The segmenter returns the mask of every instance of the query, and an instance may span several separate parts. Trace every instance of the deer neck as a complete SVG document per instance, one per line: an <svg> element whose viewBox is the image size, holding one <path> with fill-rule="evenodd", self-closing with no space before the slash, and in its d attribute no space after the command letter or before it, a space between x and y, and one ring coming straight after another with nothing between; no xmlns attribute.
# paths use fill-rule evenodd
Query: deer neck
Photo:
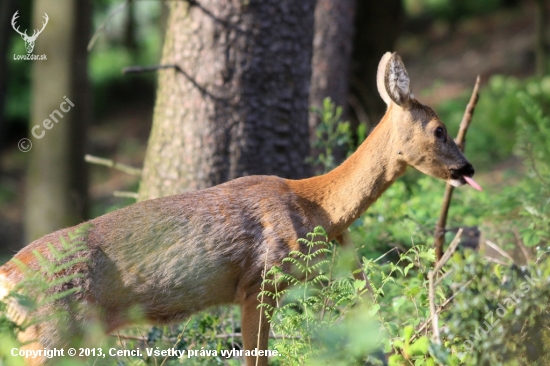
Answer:
<svg viewBox="0 0 550 366"><path fill-rule="evenodd" d="M334 238L351 225L370 205L374 203L387 188L399 177L404 174L407 165L400 157L397 148L394 148L391 115L389 110L382 120L369 136L345 162L327 174L299 181L293 181L295 190L299 196L306 200L311 207L309 211L311 221L324 227L330 238Z"/></svg>

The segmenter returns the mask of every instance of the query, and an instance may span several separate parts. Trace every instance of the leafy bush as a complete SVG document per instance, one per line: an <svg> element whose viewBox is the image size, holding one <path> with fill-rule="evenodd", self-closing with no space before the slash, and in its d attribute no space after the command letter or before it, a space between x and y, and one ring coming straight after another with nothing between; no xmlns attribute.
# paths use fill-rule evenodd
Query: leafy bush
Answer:
<svg viewBox="0 0 550 366"><path fill-rule="evenodd" d="M320 122L316 129L316 138L312 147L319 151L318 155L308 158L307 161L315 167L319 167L318 175L325 173L336 167L336 163L334 153L334 149L343 149L347 152L353 150L351 131L349 122L345 122L341 121L342 107L337 106L332 102L330 98L324 98L322 108L313 108L312 111L320 116Z"/></svg>
<svg viewBox="0 0 550 366"><path fill-rule="evenodd" d="M364 269L373 290L371 297L363 288L364 282L352 279L348 272L343 277L337 267L339 253L322 240L307 240L307 248L317 248L330 256L312 266L307 265L316 249L309 250L308 254L294 253L288 258L299 270L299 274L312 273L308 280L302 281L275 267L267 273L266 284L272 286L280 282L295 283L295 289L278 292L269 291L266 295L278 300L280 306L274 312L271 322L278 338L274 345L284 357L277 362L283 365L333 363L341 365L378 364L387 356L389 365L493 365L546 364L547 344L550 334L545 326L550 320L546 314L548 308L550 264L545 252L541 252L537 261L524 268L496 264L469 250L455 254L444 268L440 283L435 289L435 299L442 339L441 344L431 340L433 333L430 322L431 314L429 306L428 275L434 264L434 250L425 246L416 246L400 256L396 263L364 259ZM280 296L286 293L291 298L284 301ZM320 229L316 229L314 236L320 236Z"/></svg>

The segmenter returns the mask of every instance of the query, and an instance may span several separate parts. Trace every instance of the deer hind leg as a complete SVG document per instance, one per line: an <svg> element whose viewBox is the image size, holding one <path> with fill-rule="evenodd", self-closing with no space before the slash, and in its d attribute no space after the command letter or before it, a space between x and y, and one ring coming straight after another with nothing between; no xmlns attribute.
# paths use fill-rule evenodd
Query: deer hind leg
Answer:
<svg viewBox="0 0 550 366"><path fill-rule="evenodd" d="M37 340L37 326L31 326L26 329L18 334L18 340L24 345L19 348L25 351L35 351L44 350L45 347ZM41 356L39 357L29 357L24 360L26 365L33 366L40 366L45 364L47 360L45 357Z"/></svg>
<svg viewBox="0 0 550 366"><path fill-rule="evenodd" d="M14 298L8 298L8 295L16 285L7 280L6 276L0 272L0 299L6 306L4 315L12 322L21 327L28 319L28 310L24 307L18 304ZM37 324L26 327L23 331L18 332L17 337L19 341L22 345L20 349L25 351L40 350L44 349L44 345L39 341L40 335L39 337L40 330ZM35 358L26 358L25 363L32 366L45 364L45 357L37 357Z"/></svg>
<svg viewBox="0 0 550 366"><path fill-rule="evenodd" d="M83 330L82 323L78 321L80 315L74 313L69 311L67 303L59 299L55 305L61 307L61 311L54 310L51 305L45 308L34 311L30 311L26 308L20 305L13 299L8 299L7 304L6 315L11 321L24 328L17 333L17 337L21 345L20 350L29 351L42 351L46 349L50 350L57 349L66 349L70 346L79 346L79 341L83 335ZM41 355L34 357L26 357L24 361L26 365L33 366L55 364L59 362L59 357L53 358L47 358Z"/></svg>
<svg viewBox="0 0 550 366"><path fill-rule="evenodd" d="M265 313L266 309L264 307L258 308L260 301L257 297L257 293L247 297L241 305L241 323L244 347L247 350L251 351L256 348L263 351L268 350L268 343L270 324ZM268 366L268 358L265 356L248 356L246 359L246 366ZM274 305L273 301L264 297L263 302L272 305Z"/></svg>
<svg viewBox="0 0 550 366"><path fill-rule="evenodd" d="M11 321L17 325L25 328L17 333L17 338L22 345L18 348L23 351L36 351L43 350L47 347L41 340L41 324L34 324L27 326L24 325L29 321L29 315L27 309L21 306L13 299L9 299L5 302L7 306L5 316ZM38 356L36 357L26 357L24 361L26 365L37 366L45 364L47 360L44 356Z"/></svg>

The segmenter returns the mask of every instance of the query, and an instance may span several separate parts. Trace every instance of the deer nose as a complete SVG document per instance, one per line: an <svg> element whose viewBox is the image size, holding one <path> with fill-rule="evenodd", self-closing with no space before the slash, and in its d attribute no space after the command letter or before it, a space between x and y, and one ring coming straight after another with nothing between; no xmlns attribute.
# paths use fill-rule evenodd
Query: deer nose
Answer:
<svg viewBox="0 0 550 366"><path fill-rule="evenodd" d="M471 177L474 175L475 171L471 163L467 163L467 164L460 168L456 170L454 170L454 173L460 176L464 176Z"/></svg>

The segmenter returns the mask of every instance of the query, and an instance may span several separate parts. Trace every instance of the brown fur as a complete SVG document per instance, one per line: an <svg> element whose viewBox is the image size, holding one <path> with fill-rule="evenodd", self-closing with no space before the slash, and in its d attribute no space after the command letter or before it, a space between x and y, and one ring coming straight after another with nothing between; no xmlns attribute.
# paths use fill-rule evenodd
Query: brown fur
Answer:
<svg viewBox="0 0 550 366"><path fill-rule="evenodd" d="M297 241L319 224L325 228L330 238L349 244L348 227L411 165L426 173L445 180L451 179L451 171L468 163L450 138L444 142L434 136L433 130L442 124L432 110L406 95L399 96L400 105L390 102L385 116L368 138L349 159L328 174L303 180L289 180L271 176L251 176L241 178L204 190L141 202L94 219L86 240L88 248L84 254L89 264L71 270L84 274L84 279L78 284L85 289L78 300L103 310L102 320L108 332L129 323L127 309L133 305L139 306L148 320L155 323L178 322L195 312L219 304L240 304L243 318L242 330L245 349L267 349L269 325L263 316L259 344L258 333L260 315L258 295L264 266L280 265L291 250L302 249ZM69 229L64 229L36 240L15 256L34 270L39 268L32 251L37 250L49 258L46 242L59 247L61 236L67 236ZM57 328L59 324L49 322L29 330L28 339L34 337L42 347L63 347L68 341ZM23 279L21 270L11 261L0 268L0 282L7 290ZM89 318L85 313L70 320L84 322ZM256 364L255 357L247 358L247 366ZM257 364L267 365L267 358L261 357Z"/></svg>

